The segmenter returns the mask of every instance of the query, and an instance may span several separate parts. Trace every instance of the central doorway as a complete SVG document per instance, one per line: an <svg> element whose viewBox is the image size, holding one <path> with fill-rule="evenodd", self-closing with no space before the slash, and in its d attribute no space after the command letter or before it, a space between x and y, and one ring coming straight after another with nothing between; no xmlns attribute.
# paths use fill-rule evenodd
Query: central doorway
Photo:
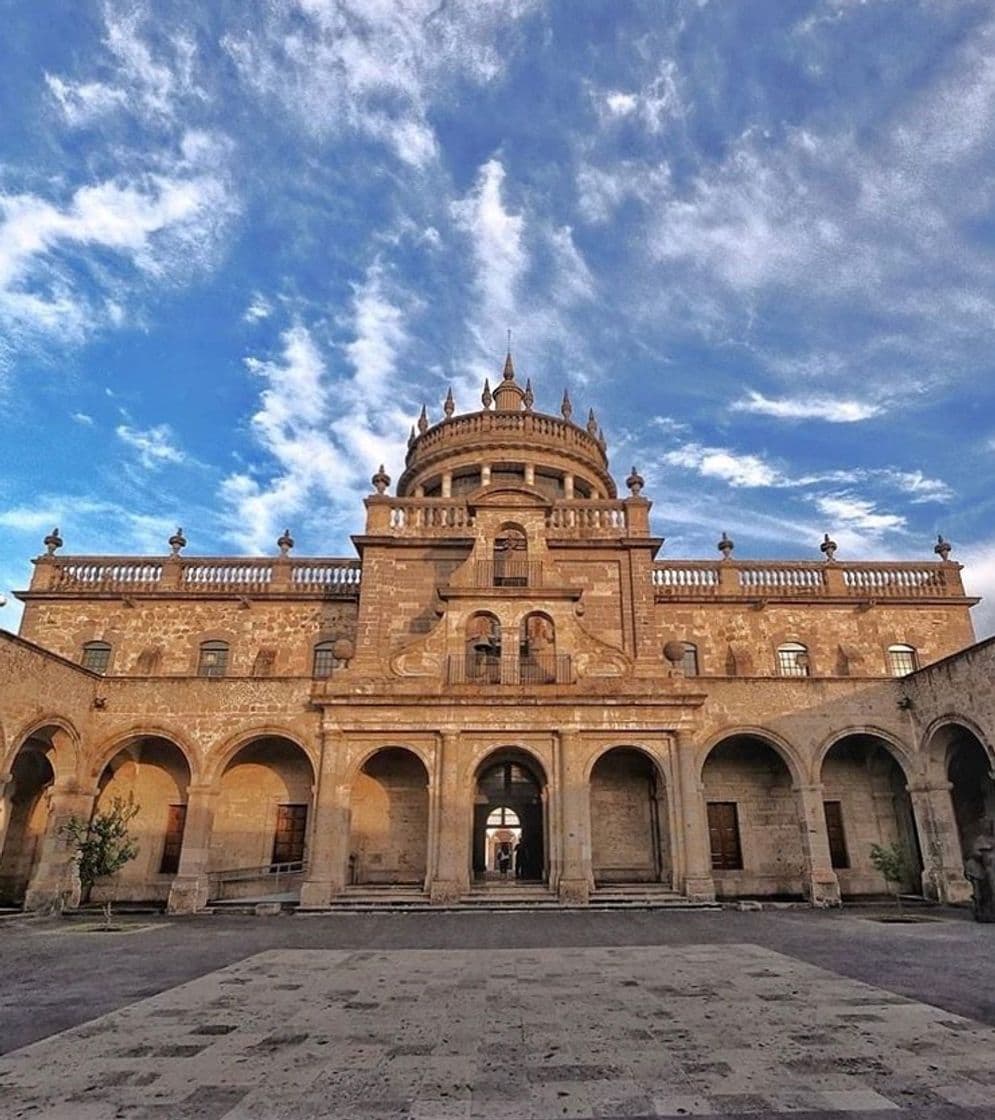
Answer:
<svg viewBox="0 0 995 1120"><path fill-rule="evenodd" d="M539 765L519 751L503 751L484 762L477 774L473 816L472 867L474 880L543 881L546 877L544 776Z"/></svg>

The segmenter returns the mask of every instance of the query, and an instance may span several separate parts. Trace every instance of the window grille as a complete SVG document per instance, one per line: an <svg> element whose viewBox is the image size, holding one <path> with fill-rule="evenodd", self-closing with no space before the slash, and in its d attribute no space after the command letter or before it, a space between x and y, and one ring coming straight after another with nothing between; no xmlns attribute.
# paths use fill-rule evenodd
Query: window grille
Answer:
<svg viewBox="0 0 995 1120"><path fill-rule="evenodd" d="M913 672L918 668L916 648L905 644L892 644L888 650L889 668L892 676L901 677Z"/></svg>
<svg viewBox="0 0 995 1120"><path fill-rule="evenodd" d="M803 644L790 642L780 645L777 650L777 666L779 675L784 676L804 677L809 675L809 665L807 648Z"/></svg>
<svg viewBox="0 0 995 1120"><path fill-rule="evenodd" d="M110 644L102 641L92 641L84 644L82 654L82 667L98 673L105 673L109 665L111 650Z"/></svg>
<svg viewBox="0 0 995 1120"><path fill-rule="evenodd" d="M198 675L202 677L224 677L227 671L229 648L228 643L221 641L210 641L201 644L198 668Z"/></svg>
<svg viewBox="0 0 995 1120"><path fill-rule="evenodd" d="M333 650L335 644L331 641L324 641L316 644L313 651L312 674L313 679L323 679L332 676L335 660Z"/></svg>

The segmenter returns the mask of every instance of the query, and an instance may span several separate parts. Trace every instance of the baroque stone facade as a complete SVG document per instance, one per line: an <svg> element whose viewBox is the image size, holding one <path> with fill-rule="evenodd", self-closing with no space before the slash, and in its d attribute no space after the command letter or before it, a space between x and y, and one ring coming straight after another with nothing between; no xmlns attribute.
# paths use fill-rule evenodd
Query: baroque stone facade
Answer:
<svg viewBox="0 0 995 1120"><path fill-rule="evenodd" d="M288 531L273 558L189 558L179 530L166 557L63 556L57 530L36 562L19 636L0 635L0 898L44 908L64 889L67 855L59 828L70 817L133 794L141 853L105 891L190 912L217 898L287 896L313 908L372 889L421 891L432 901L452 904L504 872L576 905L607 884L654 883L691 898L806 897L819 906L887 889L870 860L871 845L898 843L908 856L908 889L953 902L967 898L963 856L994 816L995 646L973 643L969 599L944 541L925 562L844 563L827 536L819 561L740 561L723 533L717 560L660 560L641 477L633 470L619 499L595 416L578 425L565 395L559 417L535 412L531 384L519 385L510 356L495 390L485 384L482 410L458 416L450 394L440 423L420 416L394 496L382 467L373 477L357 559L296 558Z"/></svg>

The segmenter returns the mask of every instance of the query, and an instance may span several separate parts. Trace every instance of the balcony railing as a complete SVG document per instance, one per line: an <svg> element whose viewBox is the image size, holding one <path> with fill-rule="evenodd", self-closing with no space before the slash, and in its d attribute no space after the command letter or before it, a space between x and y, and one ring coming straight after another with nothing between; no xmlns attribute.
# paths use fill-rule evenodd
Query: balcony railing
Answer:
<svg viewBox="0 0 995 1120"><path fill-rule="evenodd" d="M510 559L476 562L473 569L474 588L503 588L540 587L542 583L542 564L537 561Z"/></svg>
<svg viewBox="0 0 995 1120"><path fill-rule="evenodd" d="M447 683L451 685L524 685L535 686L573 683L573 669L570 655L556 654L524 656L514 659L506 659L489 655L467 654L450 655L447 661Z"/></svg>
<svg viewBox="0 0 995 1120"><path fill-rule="evenodd" d="M287 593L320 596L356 596L361 580L360 561L332 558L290 559L273 558L101 557L43 557L36 565L31 592L144 594L148 593L179 593L186 595L221 593L250 594Z"/></svg>
<svg viewBox="0 0 995 1120"><path fill-rule="evenodd" d="M453 498L392 498L382 504L372 505L368 529L373 535L384 534L391 536L432 537L470 536L474 526L474 518L466 502ZM623 501L607 499L560 499L553 502L545 519L550 537L560 539L613 539L646 532L630 524L626 506Z"/></svg>
<svg viewBox="0 0 995 1120"><path fill-rule="evenodd" d="M718 561L673 561L654 564L651 579L658 599L715 599L720 598L781 599L846 598L856 600L887 599L938 599L961 598L964 594L959 564L938 562L837 562L803 561L760 562Z"/></svg>

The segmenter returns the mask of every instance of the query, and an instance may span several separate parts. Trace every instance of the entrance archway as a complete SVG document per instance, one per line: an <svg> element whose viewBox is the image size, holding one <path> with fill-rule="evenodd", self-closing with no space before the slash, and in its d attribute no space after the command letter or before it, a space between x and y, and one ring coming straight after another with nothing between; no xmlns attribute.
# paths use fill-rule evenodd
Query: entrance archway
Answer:
<svg viewBox="0 0 995 1120"><path fill-rule="evenodd" d="M351 787L350 806L349 862L347 882L354 884L424 884L427 870L429 797L428 792L428 774L422 760L411 751L401 747L390 747L377 751L363 766Z"/></svg>
<svg viewBox="0 0 995 1120"><path fill-rule="evenodd" d="M783 755L768 741L755 734L738 734L722 740L712 748L703 766L702 779L707 809L713 876L718 897L757 896L795 898L803 896L806 859L803 851L793 776Z"/></svg>
<svg viewBox="0 0 995 1120"><path fill-rule="evenodd" d="M546 778L541 766L525 752L509 749L493 754L481 764L476 777L473 822L472 853L472 870L475 879L500 878L500 871L489 870L487 848L490 817L498 810L510 811L517 819L520 832L517 849L512 848L512 862L508 878L515 876L525 881L543 881L547 875L545 811L545 796Z"/></svg>
<svg viewBox="0 0 995 1120"><path fill-rule="evenodd" d="M40 733L27 741L18 752L11 767L12 780L5 791L7 825L0 850L0 903L9 905L22 903L37 863L49 816L48 791L56 777L49 756L51 745Z"/></svg>
<svg viewBox="0 0 995 1120"><path fill-rule="evenodd" d="M671 874L665 786L657 766L642 750L629 747L616 747L599 756L592 770L590 780L591 864L595 883L669 881Z"/></svg>
<svg viewBox="0 0 995 1120"><path fill-rule="evenodd" d="M109 896L122 900L161 901L167 898L171 882L178 869L185 823L190 770L186 757L176 744L163 737L151 736L136 739L121 747L104 767L98 779L94 812L107 811L117 798L125 802L132 798L139 810L128 826L129 833L137 842L139 855L116 872L112 886L95 885L91 898L99 902Z"/></svg>
<svg viewBox="0 0 995 1120"><path fill-rule="evenodd" d="M823 807L831 858L843 897L885 893L893 889L873 866L870 851L875 844L884 847L896 846L904 854L907 873L901 887L902 891L920 893L922 878L922 862L911 802L907 789L907 776L884 739L869 734L846 735L833 744L822 762Z"/></svg>

